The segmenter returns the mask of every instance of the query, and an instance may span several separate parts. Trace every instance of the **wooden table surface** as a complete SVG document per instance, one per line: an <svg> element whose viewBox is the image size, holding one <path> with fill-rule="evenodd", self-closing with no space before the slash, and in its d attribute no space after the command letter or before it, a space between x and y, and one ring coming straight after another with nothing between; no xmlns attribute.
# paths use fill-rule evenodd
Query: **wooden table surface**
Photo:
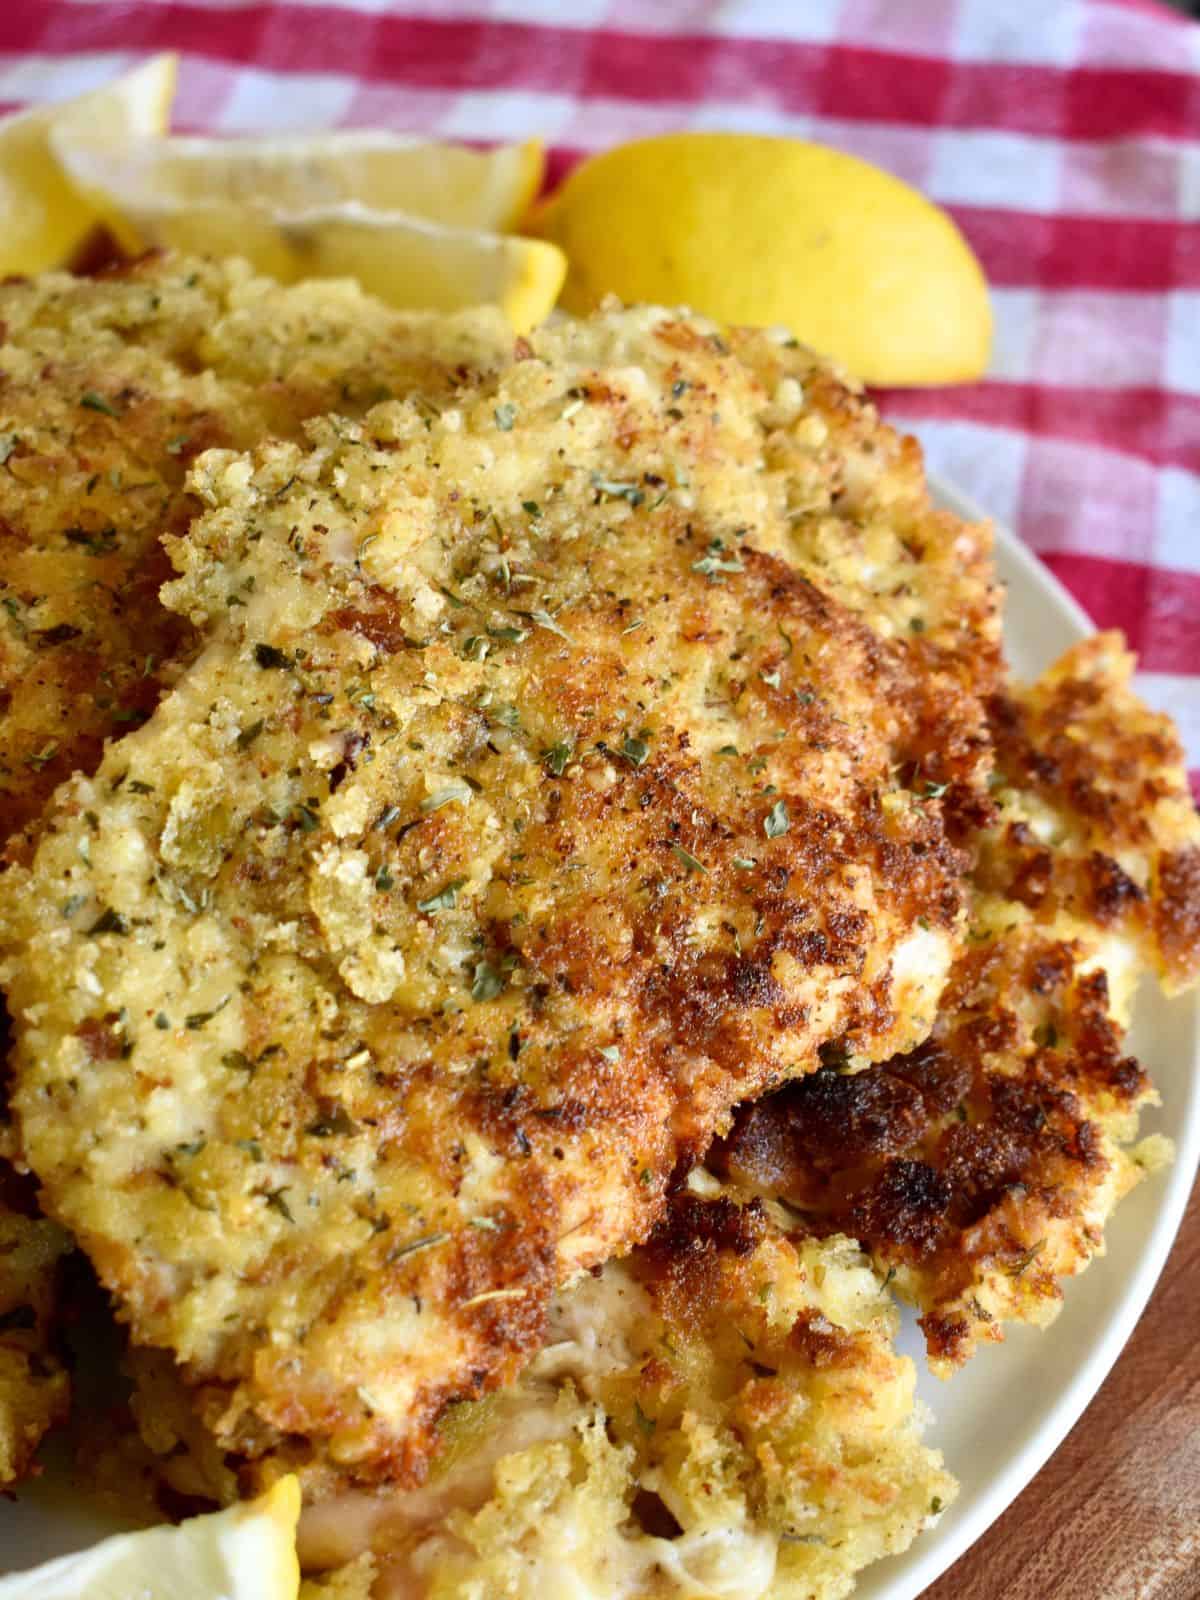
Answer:
<svg viewBox="0 0 1200 1600"><path fill-rule="evenodd" d="M1198 1184L1165 1272L1127 1348L1086 1412L1039 1475L984 1536L921 1600L1200 1600L1200 1188Z"/></svg>

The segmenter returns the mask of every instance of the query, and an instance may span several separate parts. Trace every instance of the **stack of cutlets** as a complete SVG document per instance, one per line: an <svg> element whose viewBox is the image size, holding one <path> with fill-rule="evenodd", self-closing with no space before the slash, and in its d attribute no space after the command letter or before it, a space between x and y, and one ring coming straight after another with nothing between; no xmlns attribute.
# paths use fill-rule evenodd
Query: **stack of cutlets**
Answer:
<svg viewBox="0 0 1200 1600"><path fill-rule="evenodd" d="M934 1363L952 1366L1010 1319L1047 1321L1060 1285L1098 1250L1111 1207L1162 1150L1133 1140L1150 1081L1120 1047L1136 972L1151 965L1176 988L1194 976L1200 944L1200 838L1172 729L1135 700L1117 641L1091 641L1029 692L1006 683L988 531L932 509L917 448L795 340L659 310L608 310L513 341L490 319L406 319L337 284L280 289L229 266L160 259L98 282L57 277L2 289L0 560L7 870L0 879L0 967L12 1019L9 1155L34 1177L51 1234L16 1342L31 1373L54 1362L49 1279L67 1237L85 1253L128 1331L135 1414L166 1481L226 1499L296 1469L307 1491L302 1553L341 1593L508 1594L738 1595L843 1596L867 1563L908 1544L955 1492L937 1454L921 1443L911 1364L895 1354L893 1289L920 1306ZM66 1381L56 1374L40 1417L58 1415Z"/></svg>

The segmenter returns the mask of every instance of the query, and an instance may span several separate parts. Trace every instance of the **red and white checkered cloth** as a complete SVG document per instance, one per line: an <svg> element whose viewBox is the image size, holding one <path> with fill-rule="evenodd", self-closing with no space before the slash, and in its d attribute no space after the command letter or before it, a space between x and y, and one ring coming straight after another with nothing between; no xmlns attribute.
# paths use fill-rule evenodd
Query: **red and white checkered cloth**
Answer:
<svg viewBox="0 0 1200 1600"><path fill-rule="evenodd" d="M632 137L685 126L784 132L832 143L888 168L949 208L980 255L992 286L998 327L990 375L976 386L883 394L885 413L918 429L932 467L1028 540L1101 625L1120 625L1141 656L1143 693L1175 716L1200 770L1200 28L1148 0L461 0L308 0L255 4L231 0L0 0L0 105L65 98L109 79L147 53L172 48L182 54L178 125L225 132L370 124L478 142L544 135L558 174L583 153Z"/></svg>

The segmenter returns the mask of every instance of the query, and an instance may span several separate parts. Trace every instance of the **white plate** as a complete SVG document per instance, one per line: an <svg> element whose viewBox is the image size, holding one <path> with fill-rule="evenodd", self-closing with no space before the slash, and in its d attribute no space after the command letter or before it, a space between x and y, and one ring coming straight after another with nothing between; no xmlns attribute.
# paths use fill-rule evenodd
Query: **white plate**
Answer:
<svg viewBox="0 0 1200 1600"><path fill-rule="evenodd" d="M1162 1093L1163 1107L1144 1118L1144 1131L1162 1131L1175 1141L1178 1159L1168 1171L1145 1180L1122 1204L1108 1230L1108 1254L1067 1288L1065 1308L1049 1332L1015 1328L1003 1346L982 1349L965 1370L944 1386L928 1376L922 1358L922 1342L913 1318L907 1317L900 1344L917 1360L920 1393L936 1417L929 1434L962 1484L960 1498L934 1531L922 1537L908 1553L868 1569L857 1591L858 1600L913 1600L974 1542L1039 1470L1080 1416L1127 1342L1162 1269L1183 1214L1200 1153L1200 1001L1194 996L1171 1002L1147 995L1137 1012L1130 1047L1145 1061ZM998 533L997 564L1008 589L1005 630L1009 659L1019 677L1034 677L1071 643L1092 631L1086 616L1053 577L1012 535ZM81 1547L118 1526L73 1502L65 1472L52 1464L44 1478L26 1489L18 1503L0 1503L0 1572ZM933 485L940 503L974 521L980 511L947 485Z"/></svg>

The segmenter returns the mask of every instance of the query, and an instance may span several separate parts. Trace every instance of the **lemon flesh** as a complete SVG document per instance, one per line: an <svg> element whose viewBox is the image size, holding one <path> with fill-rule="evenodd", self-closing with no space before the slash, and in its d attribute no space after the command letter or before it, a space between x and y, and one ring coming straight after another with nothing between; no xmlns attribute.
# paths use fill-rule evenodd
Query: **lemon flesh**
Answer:
<svg viewBox="0 0 1200 1600"><path fill-rule="evenodd" d="M354 201L374 213L401 212L450 227L502 233L514 228L539 190L544 170L544 150L539 139L484 151L375 131L328 132L316 135L221 139L176 137L137 141L100 140L87 131L70 128L56 134L55 145L62 163L82 187L130 201L142 212L163 214L206 206L224 206L235 212L256 204L287 215L330 210Z"/></svg>
<svg viewBox="0 0 1200 1600"><path fill-rule="evenodd" d="M186 1521L176 1527L164 1526L110 1538L85 1551L0 1580L0 1600L296 1600L299 1589L299 1568L295 1550L295 1535L300 1509L299 1481L293 1476L281 1479L260 1499Z"/></svg>
<svg viewBox="0 0 1200 1600"><path fill-rule="evenodd" d="M484 303L499 304L518 333L527 331L552 309L566 273L566 260L554 244L494 231L525 207L542 174L541 145L533 144L485 154L374 135L323 136L309 140L245 140L225 146L216 141L163 139L140 141L82 139L73 128L55 146L71 176L102 208L120 216L140 247L156 247L218 257L237 254L283 284L311 278L355 278L363 288L397 308L452 311ZM440 215L420 216L409 205L423 205Z"/></svg>
<svg viewBox="0 0 1200 1600"><path fill-rule="evenodd" d="M686 305L726 322L782 325L868 382L899 385L935 384L976 379L986 368L991 340L991 313L983 270L951 219L912 188L880 169L834 149L786 138L702 132L667 135L627 144L583 162L525 226L561 245L570 263L562 301L569 311L590 311L607 292L627 300Z"/></svg>
<svg viewBox="0 0 1200 1600"><path fill-rule="evenodd" d="M544 241L447 227L398 214L376 214L353 202L331 211L278 216L256 206L239 209L217 204L183 207L160 213L141 209L134 199L113 197L142 244L215 257L236 255L248 259L257 270L285 284L305 279L354 278L369 292L397 308L452 311L487 303L498 304L519 334L541 321L555 303L566 272L566 262L558 248Z"/></svg>
<svg viewBox="0 0 1200 1600"><path fill-rule="evenodd" d="M80 136L117 140L160 134L166 126L175 85L176 57L168 54L156 57L109 85L64 103L22 112L0 122L0 274L29 274L66 264L96 224L111 222L105 207L82 193L59 164L52 141L57 128L76 130Z"/></svg>

